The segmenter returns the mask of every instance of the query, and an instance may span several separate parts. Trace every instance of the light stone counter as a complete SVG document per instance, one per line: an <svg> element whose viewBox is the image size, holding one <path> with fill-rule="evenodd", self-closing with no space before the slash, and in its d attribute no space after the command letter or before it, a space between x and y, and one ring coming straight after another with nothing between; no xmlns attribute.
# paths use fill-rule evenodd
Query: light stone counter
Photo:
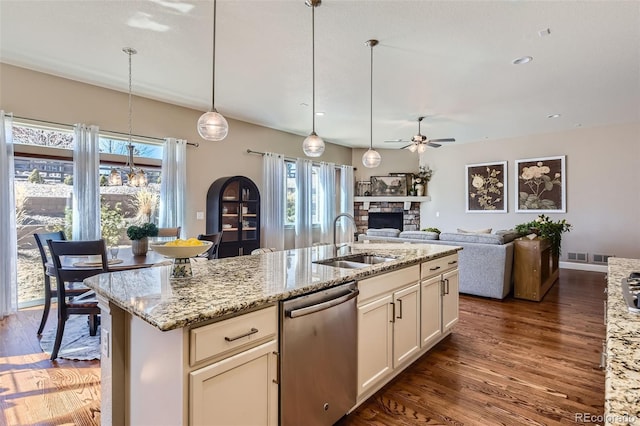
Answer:
<svg viewBox="0 0 640 426"><path fill-rule="evenodd" d="M605 411L605 425L640 425L640 314L630 313L624 300L621 289L621 280L629 275L633 271L640 271L640 260L617 258L609 258L608 265L607 309L606 316L607 323L606 340Z"/></svg>
<svg viewBox="0 0 640 426"><path fill-rule="evenodd" d="M358 269L345 269L312 263L316 260L336 257L332 246L322 246L269 253L260 255L235 257L208 261L203 259L192 260L193 278L170 278L171 266L164 266L98 275L85 280L85 284L97 293L124 310L140 318L163 331L167 331L245 311L282 300L354 280L358 280L373 274L392 270L455 253L462 248L451 246L420 244L357 244L341 248L337 255L361 253L373 253L395 257L397 260L373 265Z"/></svg>

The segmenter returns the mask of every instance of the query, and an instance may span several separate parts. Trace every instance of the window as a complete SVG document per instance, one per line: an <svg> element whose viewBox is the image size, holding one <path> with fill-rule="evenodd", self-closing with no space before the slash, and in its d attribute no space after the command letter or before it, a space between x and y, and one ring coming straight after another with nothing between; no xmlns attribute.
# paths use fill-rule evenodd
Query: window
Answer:
<svg viewBox="0 0 640 426"><path fill-rule="evenodd" d="M41 260L32 233L62 230L71 238L71 214L73 183L73 129L69 127L49 127L14 121L13 130L14 148L16 215L18 242L18 290L19 306L23 307L41 303L44 296ZM126 229L132 222L143 221L157 222L160 193L160 178L163 144L152 139L137 138L131 143L134 147L135 165L144 169L150 185L141 189L124 186L108 186L108 176L112 168L125 166L128 156L128 138L114 135L101 133L99 141L100 153L100 191L102 212L101 217L104 238L115 238L122 244L127 244Z"/></svg>
<svg viewBox="0 0 640 426"><path fill-rule="evenodd" d="M295 225L296 207L296 201L298 190L296 186L296 164L292 161L285 161L286 173L286 206L285 225ZM319 191L318 166L312 166L312 187L311 199L312 225L319 225L319 207L320 203L319 196Z"/></svg>

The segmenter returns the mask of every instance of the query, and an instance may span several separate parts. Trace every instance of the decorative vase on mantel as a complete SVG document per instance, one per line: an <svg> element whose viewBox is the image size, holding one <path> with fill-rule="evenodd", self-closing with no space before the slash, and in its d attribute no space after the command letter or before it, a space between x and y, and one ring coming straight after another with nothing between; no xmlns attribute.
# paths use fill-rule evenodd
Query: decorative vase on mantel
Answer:
<svg viewBox="0 0 640 426"><path fill-rule="evenodd" d="M148 237L143 237L143 238L136 240L131 240L132 244L131 249L132 247L132 252L134 256L146 255L146 254L148 250Z"/></svg>
<svg viewBox="0 0 640 426"><path fill-rule="evenodd" d="M424 193L425 189L424 185L420 184L416 184L415 186L416 192L416 196L420 196L418 197L424 196Z"/></svg>

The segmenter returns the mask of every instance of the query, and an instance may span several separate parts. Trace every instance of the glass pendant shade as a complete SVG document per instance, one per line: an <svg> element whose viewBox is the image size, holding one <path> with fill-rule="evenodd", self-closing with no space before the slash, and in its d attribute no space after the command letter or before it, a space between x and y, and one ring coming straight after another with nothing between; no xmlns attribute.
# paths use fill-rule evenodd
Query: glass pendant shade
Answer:
<svg viewBox="0 0 640 426"><path fill-rule="evenodd" d="M415 153L417 149L417 145L418 144L415 143L411 144L408 148L410 152Z"/></svg>
<svg viewBox="0 0 640 426"><path fill-rule="evenodd" d="M214 141L221 141L228 135L228 124L225 118L214 109L214 110L203 114L199 119L197 125L199 135L205 140Z"/></svg>
<svg viewBox="0 0 640 426"><path fill-rule="evenodd" d="M303 151L306 156L313 157L318 157L322 155L325 149L325 145L323 139L313 132L303 141Z"/></svg>
<svg viewBox="0 0 640 426"><path fill-rule="evenodd" d="M116 169L112 169L109 175L108 182L109 186L122 186L122 179L120 174Z"/></svg>
<svg viewBox="0 0 640 426"><path fill-rule="evenodd" d="M381 155L376 151L370 148L367 152L363 155L362 160L363 165L368 168L374 168L379 166L381 162Z"/></svg>

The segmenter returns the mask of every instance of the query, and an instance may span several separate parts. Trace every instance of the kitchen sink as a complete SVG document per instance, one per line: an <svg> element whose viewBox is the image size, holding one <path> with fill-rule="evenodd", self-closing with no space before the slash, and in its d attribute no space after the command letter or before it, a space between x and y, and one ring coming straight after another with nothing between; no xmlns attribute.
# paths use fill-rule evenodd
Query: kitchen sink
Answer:
<svg viewBox="0 0 640 426"><path fill-rule="evenodd" d="M315 261L314 263L335 267L353 269L361 268L376 264L397 260L392 257L386 257L374 255L362 254L358 254L356 255L346 256L338 258L328 259Z"/></svg>

